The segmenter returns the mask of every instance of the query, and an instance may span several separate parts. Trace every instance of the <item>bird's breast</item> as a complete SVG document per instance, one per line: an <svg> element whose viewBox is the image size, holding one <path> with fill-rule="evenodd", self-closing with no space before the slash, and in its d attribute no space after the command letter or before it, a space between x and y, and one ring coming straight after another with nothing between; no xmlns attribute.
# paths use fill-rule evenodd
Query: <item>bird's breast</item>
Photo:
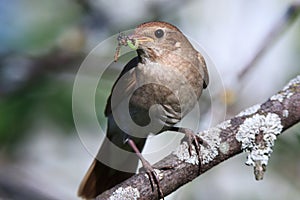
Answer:
<svg viewBox="0 0 300 200"><path fill-rule="evenodd" d="M131 113L138 113L139 109L146 113L154 105L160 105L153 110L157 111L156 117L158 117L168 125L173 125L179 122L183 116L187 114L192 109L199 98L202 90L201 84L201 77L197 77L197 73L192 79L199 83L199 86L190 80L192 75L190 73L188 78L186 77L185 72L182 72L179 67L154 63L140 64L135 68L136 82L136 88L130 100L131 107L133 108ZM137 120L141 119L139 114L137 114ZM141 122L145 122L144 118Z"/></svg>

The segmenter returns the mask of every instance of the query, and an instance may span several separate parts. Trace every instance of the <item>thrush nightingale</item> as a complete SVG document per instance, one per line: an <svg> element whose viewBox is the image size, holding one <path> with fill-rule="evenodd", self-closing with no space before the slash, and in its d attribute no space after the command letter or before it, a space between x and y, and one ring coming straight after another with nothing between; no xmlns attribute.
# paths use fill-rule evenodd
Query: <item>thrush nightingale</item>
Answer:
<svg viewBox="0 0 300 200"><path fill-rule="evenodd" d="M149 133L157 134L168 130L181 132L186 134L189 139L190 145L195 145L199 157L199 139L190 129L186 128L174 127L185 115L191 111L197 102L201 94L203 89L207 87L209 80L205 61L202 55L195 49L184 35L177 27L165 22L147 22L136 27L133 34L123 38L123 45L130 44L136 47L137 56L128 62L119 76L113 87L112 92L107 102L105 114L108 119L107 134L105 139L97 155L81 183L77 194L83 198L94 198L98 195L132 176L136 171L139 159L141 160L144 168L148 174L152 185L154 178L158 189L159 196L163 198L163 194L159 186L159 181L153 168L143 157L140 152L142 151ZM122 153L123 152L130 152L130 154Z"/></svg>

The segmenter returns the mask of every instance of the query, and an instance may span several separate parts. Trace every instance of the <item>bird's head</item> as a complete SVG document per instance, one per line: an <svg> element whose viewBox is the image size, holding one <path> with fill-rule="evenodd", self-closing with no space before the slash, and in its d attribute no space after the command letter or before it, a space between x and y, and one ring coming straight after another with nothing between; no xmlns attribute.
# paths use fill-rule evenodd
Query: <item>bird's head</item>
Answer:
<svg viewBox="0 0 300 200"><path fill-rule="evenodd" d="M177 53L180 53L182 49L187 48L193 47L187 39L178 28L168 23L164 22L148 22L140 25L136 28L133 34L128 37L134 44L137 49L139 55L143 57L147 57L148 59L155 60L164 55L177 51Z"/></svg>

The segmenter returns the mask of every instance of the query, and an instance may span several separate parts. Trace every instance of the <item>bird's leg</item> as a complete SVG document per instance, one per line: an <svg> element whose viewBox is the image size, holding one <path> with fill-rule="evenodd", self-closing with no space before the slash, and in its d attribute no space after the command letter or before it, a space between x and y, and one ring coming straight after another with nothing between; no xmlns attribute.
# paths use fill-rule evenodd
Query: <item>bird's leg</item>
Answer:
<svg viewBox="0 0 300 200"><path fill-rule="evenodd" d="M157 186L159 198L165 199L159 183L159 178L156 173L152 166L143 156L137 147L135 143L132 139L128 139L126 142L128 143L137 155L141 161L144 168L149 178L151 184L152 190L153 192L154 190L154 184L158 185Z"/></svg>
<svg viewBox="0 0 300 200"><path fill-rule="evenodd" d="M193 131L191 129L178 127L173 127L172 126L171 131L174 131L184 133L186 138L187 138L189 155L192 156L192 146L194 146L196 153L198 157L199 168L198 169L198 174L200 174L201 164L201 158L200 154L201 152L201 148L200 144L204 145L205 146L209 146L209 144Z"/></svg>

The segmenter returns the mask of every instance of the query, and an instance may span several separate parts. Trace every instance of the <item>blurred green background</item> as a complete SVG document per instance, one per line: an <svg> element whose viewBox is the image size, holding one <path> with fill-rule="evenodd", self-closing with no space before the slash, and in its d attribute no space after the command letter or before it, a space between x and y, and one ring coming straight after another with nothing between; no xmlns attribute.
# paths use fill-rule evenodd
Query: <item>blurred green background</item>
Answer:
<svg viewBox="0 0 300 200"><path fill-rule="evenodd" d="M77 188L92 159L80 139L75 128L72 113L72 90L77 71L84 59L97 44L121 31L128 30L143 22L155 20L167 21L179 27L186 35L199 43L213 61L216 69L209 69L211 77L209 92L203 94L203 108L207 104L206 100L211 94L220 107L227 106L226 119L251 105L263 102L286 84L288 80L300 73L300 19L288 24L287 31L281 34L255 66L241 81L237 79L238 74L257 51L267 34L283 15L293 1L289 0L246 1L236 0L219 1L215 0L144 0L140 1L120 0L105 1L81 0L0 0L0 199L76 199ZM254 199L298 199L300 195L300 125L292 128L277 141L264 180L260 182L255 181L251 168L244 165L246 155L242 154L214 168L196 180L180 189L165 199L237 199L241 200ZM101 125L105 128L106 121L102 113L112 84L122 67L135 53L131 53L120 58L119 62L113 65L101 82L96 93L96 107ZM173 133L168 133L161 136L152 137L147 144L145 152L164 144ZM200 128L206 128L224 120L222 113L211 122L207 119L210 115L204 113ZM92 142L98 133L91 129L84 137ZM116 45L106 51L107 56L113 56ZM153 163L161 158L148 156ZM83 118L91 114L82 109ZM226 96L220 89L226 87ZM219 75L222 81L213 79ZM218 116L218 108L215 112L214 116Z"/></svg>

